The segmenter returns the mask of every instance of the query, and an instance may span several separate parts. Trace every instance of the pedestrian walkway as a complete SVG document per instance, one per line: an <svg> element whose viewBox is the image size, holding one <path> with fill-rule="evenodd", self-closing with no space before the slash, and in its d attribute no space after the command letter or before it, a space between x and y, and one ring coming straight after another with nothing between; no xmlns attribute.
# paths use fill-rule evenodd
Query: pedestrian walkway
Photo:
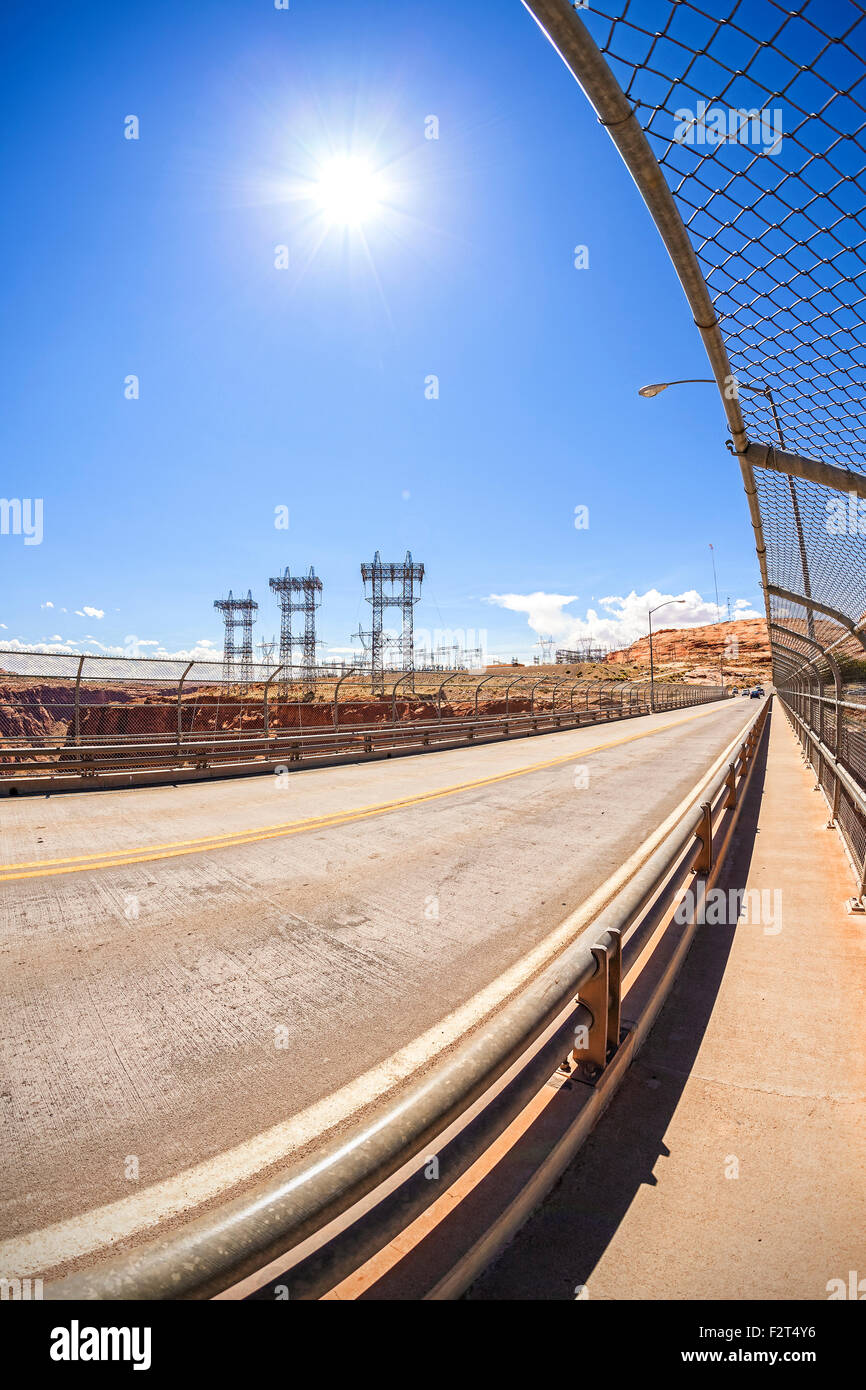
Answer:
<svg viewBox="0 0 866 1390"><path fill-rule="evenodd" d="M827 1299L832 1280L866 1279L866 1058L863 999L866 988L866 918L845 911L854 883L836 832L827 828L828 809L777 701L762 754L721 886L763 893L763 911L743 922L700 927L676 985L651 1035L608 1111L544 1205L467 1296L474 1299Z"/></svg>

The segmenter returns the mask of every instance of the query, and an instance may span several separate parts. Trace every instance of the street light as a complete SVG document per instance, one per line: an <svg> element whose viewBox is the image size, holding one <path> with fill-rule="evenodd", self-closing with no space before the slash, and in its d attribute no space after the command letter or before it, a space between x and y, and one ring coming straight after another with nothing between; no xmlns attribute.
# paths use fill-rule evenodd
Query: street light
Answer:
<svg viewBox="0 0 866 1390"><path fill-rule="evenodd" d="M670 387L682 384L704 384L717 385L716 379L696 379L692 378L652 384L639 388L638 395L644 398L653 398ZM762 394L767 398L771 406L777 431L780 438L781 447L785 447L781 432L781 428L773 398L769 386L756 386L742 382L734 378L737 390L743 390L756 394Z"/></svg>
<svg viewBox="0 0 866 1390"><path fill-rule="evenodd" d="M638 394L644 398L653 398L665 390L670 386L682 384L716 384L712 379L683 379L678 381L650 384L640 388Z"/></svg>
<svg viewBox="0 0 866 1390"><path fill-rule="evenodd" d="M788 475L788 483L800 555L804 596L809 601L812 597L810 574L797 490L793 476ZM736 389L764 396L770 407L780 448L785 451L786 445L775 401L768 385L757 386L741 382L734 378ZM714 379L682 379L677 381L650 384L639 389L638 394L644 398L653 398L669 387L681 384L704 384L719 385ZM814 613L810 601L806 606L808 636L814 640Z"/></svg>
<svg viewBox="0 0 866 1390"><path fill-rule="evenodd" d="M683 604L687 601L683 598L665 601L648 610L649 630L649 647L650 655L651 687L650 698L651 712L654 712L654 667L652 633L652 614L662 608L674 604Z"/></svg>

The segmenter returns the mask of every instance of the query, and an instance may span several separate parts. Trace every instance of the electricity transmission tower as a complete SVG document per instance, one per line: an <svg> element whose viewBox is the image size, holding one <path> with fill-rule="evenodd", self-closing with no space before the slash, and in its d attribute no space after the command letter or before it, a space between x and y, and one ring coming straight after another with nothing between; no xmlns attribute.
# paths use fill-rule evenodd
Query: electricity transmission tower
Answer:
<svg viewBox="0 0 866 1390"><path fill-rule="evenodd" d="M361 572L366 598L372 607L372 629L370 634L371 682L373 695L384 693L384 608L397 606L402 612L402 633L399 646L399 666L404 672L414 671L414 605L420 600L420 589L424 576L424 565L413 561L408 550L404 562L382 562L377 550L372 563L361 563Z"/></svg>
<svg viewBox="0 0 866 1390"><path fill-rule="evenodd" d="M253 656L252 627L258 607L249 590L246 599L235 599L229 590L228 598L214 601L214 608L221 612L225 626L223 657L223 679L251 680ZM240 629L240 643L235 639Z"/></svg>
<svg viewBox="0 0 866 1390"><path fill-rule="evenodd" d="M281 684L287 684L293 672L295 648L301 648L301 667L306 674L313 675L316 667L316 645L315 612L322 599L322 583L311 566L308 577L292 577L287 566L284 575L269 579L269 586L277 595L280 603L281 615L279 662L285 669L281 677ZM303 636L294 636L292 628L292 615L295 611L304 614L304 627Z"/></svg>

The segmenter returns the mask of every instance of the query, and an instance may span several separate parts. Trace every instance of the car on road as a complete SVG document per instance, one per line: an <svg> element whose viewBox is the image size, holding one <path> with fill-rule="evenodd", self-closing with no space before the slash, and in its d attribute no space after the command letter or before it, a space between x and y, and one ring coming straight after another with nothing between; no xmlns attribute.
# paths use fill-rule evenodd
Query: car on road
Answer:
<svg viewBox="0 0 866 1390"><path fill-rule="evenodd" d="M750 693L750 697L754 699L756 698L760 698L763 692L758 687L752 689Z"/></svg>

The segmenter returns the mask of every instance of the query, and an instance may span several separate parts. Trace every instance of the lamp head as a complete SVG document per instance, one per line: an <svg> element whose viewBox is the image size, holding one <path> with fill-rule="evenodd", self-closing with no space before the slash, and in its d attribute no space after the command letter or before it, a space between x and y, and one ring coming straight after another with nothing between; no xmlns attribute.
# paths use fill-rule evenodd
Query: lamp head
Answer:
<svg viewBox="0 0 866 1390"><path fill-rule="evenodd" d="M669 383L658 383L645 386L639 389L639 395L644 398L652 398L658 395L668 387Z"/></svg>

